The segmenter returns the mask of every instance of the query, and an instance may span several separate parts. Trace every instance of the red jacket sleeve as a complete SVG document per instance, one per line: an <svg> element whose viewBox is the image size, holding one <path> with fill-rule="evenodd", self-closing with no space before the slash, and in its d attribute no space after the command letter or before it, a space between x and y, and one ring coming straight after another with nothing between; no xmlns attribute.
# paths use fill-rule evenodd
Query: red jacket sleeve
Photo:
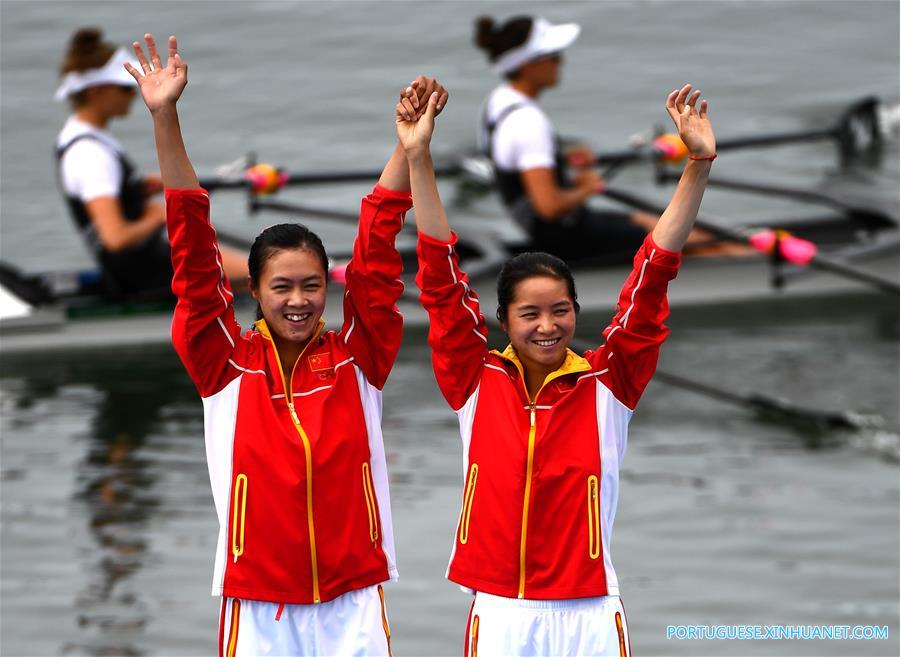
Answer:
<svg viewBox="0 0 900 657"><path fill-rule="evenodd" d="M340 333L354 359L372 385L379 389L383 387L392 368L401 343L403 319L396 304L404 288L401 278L402 261L395 245L396 237L402 227L405 214L412 204L410 193L390 190L377 185L372 192L362 199L358 234L354 244L353 256L346 270L346 287L344 299L344 322Z"/></svg>
<svg viewBox="0 0 900 657"><path fill-rule="evenodd" d="M619 401L633 411L656 369L660 347L669 332L664 323L669 313L667 294L668 282L676 277L681 258L679 253L661 249L649 234L635 255L634 266L619 295L615 316L603 332L606 342L599 350L584 354L595 368L603 372L601 379Z"/></svg>
<svg viewBox="0 0 900 657"><path fill-rule="evenodd" d="M224 272L214 230L210 223L209 196L205 190L179 190L167 189L165 193L168 231L174 272L172 290L177 299L172 328L172 339L177 352L203 398L215 394L242 372L239 352L246 348L233 312L233 294Z"/></svg>
<svg viewBox="0 0 900 657"><path fill-rule="evenodd" d="M487 352L487 330L477 296L470 288L466 274L460 270L455 249L456 235L452 234L449 242L440 241L419 232L417 249L419 268L416 281L421 291L421 301L429 316L429 343L432 349L432 363L439 388L452 408L458 411L477 388Z"/></svg>

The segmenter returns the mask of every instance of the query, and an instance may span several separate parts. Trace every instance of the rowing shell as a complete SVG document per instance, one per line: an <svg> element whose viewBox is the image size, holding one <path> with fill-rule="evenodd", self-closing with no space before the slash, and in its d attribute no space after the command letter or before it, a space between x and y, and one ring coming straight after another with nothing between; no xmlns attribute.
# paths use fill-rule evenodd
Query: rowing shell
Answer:
<svg viewBox="0 0 900 657"><path fill-rule="evenodd" d="M45 306L31 309L23 315L21 302L18 315L0 317L0 350L5 354L34 354L58 350L118 348L170 343L171 303L111 304L98 301L93 304ZM771 282L773 266L767 257L750 254L744 256L698 257L686 258L677 278L669 287L669 303L673 310L686 312L724 303L755 303L778 297L791 299L865 293L872 289L856 281L843 279L824 273L802 270L802 277L795 277L794 267L786 272L791 284L780 290L773 290ZM576 267L574 271L579 300L583 311L591 313L612 313L620 289L630 271L628 267ZM858 262L865 270L888 280L900 281L900 254L897 237L883 234L866 246L865 259ZM479 276L477 263L463 263L470 272L474 289L480 293L486 315L493 315L496 267L487 267ZM407 327L427 326L427 317L417 301L414 285L407 279L407 291L399 304ZM331 284L324 318L329 327L338 328L341 322L343 287ZM236 314L243 327L252 323L255 306L248 297L238 298ZM9 292L0 287L0 300Z"/></svg>

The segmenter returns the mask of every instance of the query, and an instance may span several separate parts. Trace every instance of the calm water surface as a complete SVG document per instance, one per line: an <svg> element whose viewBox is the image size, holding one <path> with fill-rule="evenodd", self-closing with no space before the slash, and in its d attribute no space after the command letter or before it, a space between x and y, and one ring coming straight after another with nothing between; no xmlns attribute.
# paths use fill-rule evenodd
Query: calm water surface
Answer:
<svg viewBox="0 0 900 657"><path fill-rule="evenodd" d="M469 43L471 20L480 13L540 12L552 20L579 20L586 31L567 59L563 86L544 101L562 133L582 136L595 146L621 147L629 136L665 119L660 106L666 92L683 79L698 83L712 100L717 129L722 136L829 125L849 100L872 92L894 103L899 97L900 6L895 3L358 3L61 3L4 1L0 7L0 165L0 257L30 270L81 267L90 263L53 188L51 143L67 112L50 101L60 52L74 26L98 23L117 41L127 42L145 31L178 34L192 73L182 108L189 150L202 173L254 149L261 158L299 170L380 166L392 146L390 111L395 88L422 70L436 72L454 93L434 146L448 156L470 149L479 103L495 81ZM811 406L879 414L884 427L850 434L761 422L748 412L652 382L633 422L613 546L637 655L896 655L900 650L900 485L898 481L900 318L896 305L874 296L796 304L774 303L674 315L663 367L726 388L782 395ZM23 359L4 354L1 371L0 652L11 655L214 655L218 604L209 594L217 527L204 456L201 403L170 348ZM401 581L386 587L396 655L459 654L470 599L443 578L458 512L462 475L456 420L436 391L423 333L411 329L384 395L385 426ZM719 174L895 199L899 169L895 147L878 167L839 173L831 144L731 154L715 163ZM667 642L664 627L676 624L873 624L890 626L889 641ZM815 211L787 202L710 193L704 211L734 221ZM132 116L116 125L117 134L144 170L154 170L152 139L144 109L136 105ZM213 208L220 224L250 236L274 217L247 218L239 195L216 195ZM299 200L354 209L365 185L292 191ZM494 198L452 216L461 225L489 219L511 230ZM623 172L622 183L663 200L668 190L651 188L647 169ZM331 247L347 245L351 230L315 222ZM580 318L585 338L605 324L606 316Z"/></svg>

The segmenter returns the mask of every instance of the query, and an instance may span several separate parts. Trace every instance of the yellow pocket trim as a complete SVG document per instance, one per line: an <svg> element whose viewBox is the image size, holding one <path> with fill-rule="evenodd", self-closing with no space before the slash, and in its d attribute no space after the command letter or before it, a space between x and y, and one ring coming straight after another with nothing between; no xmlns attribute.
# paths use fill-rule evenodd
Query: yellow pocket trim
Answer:
<svg viewBox="0 0 900 657"><path fill-rule="evenodd" d="M248 480L245 474L238 474L235 480L233 496L232 549L233 556L235 561L244 553L245 522ZM240 530L238 534L238 522L240 519Z"/></svg>
<svg viewBox="0 0 900 657"><path fill-rule="evenodd" d="M589 548L588 552L591 559L597 559L600 555L601 549L600 530L598 477L594 475L590 475L587 481L587 499L588 521Z"/></svg>
<svg viewBox="0 0 900 657"><path fill-rule="evenodd" d="M378 541L378 523L377 508L375 503L374 488L371 476L369 463L365 462L362 465L362 470L363 488L366 502L369 524L369 531L370 539L373 543Z"/></svg>
<svg viewBox="0 0 900 657"><path fill-rule="evenodd" d="M477 485L478 465L474 462L470 467L465 493L459 533L459 540L461 544L466 544L468 539L469 524L476 484Z"/></svg>

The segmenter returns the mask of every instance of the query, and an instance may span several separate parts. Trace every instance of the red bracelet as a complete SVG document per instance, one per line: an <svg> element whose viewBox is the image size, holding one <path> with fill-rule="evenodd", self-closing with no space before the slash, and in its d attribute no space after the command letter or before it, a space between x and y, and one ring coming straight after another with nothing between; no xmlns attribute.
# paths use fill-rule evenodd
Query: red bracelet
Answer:
<svg viewBox="0 0 900 657"><path fill-rule="evenodd" d="M698 157L690 156L689 159L695 161L712 161L716 159L717 157L717 153L713 153L712 155L704 157Z"/></svg>

